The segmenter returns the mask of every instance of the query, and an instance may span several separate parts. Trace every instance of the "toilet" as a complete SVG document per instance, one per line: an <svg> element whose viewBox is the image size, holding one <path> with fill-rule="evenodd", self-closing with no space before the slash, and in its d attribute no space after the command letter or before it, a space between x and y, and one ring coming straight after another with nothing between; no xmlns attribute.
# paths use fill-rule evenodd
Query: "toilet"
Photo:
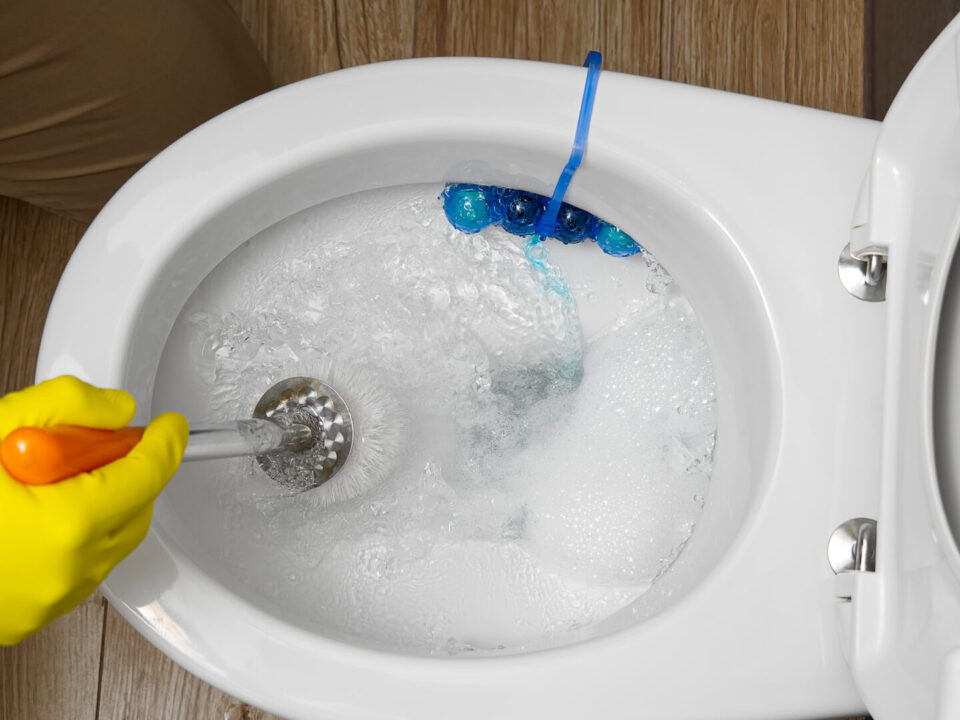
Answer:
<svg viewBox="0 0 960 720"><path fill-rule="evenodd" d="M390 652L330 637L268 608L214 568L168 520L176 512L162 495L149 537L102 585L111 604L161 651L202 679L259 707L289 718L671 718L694 720L844 717L868 712L878 720L960 718L960 441L960 278L954 253L960 228L960 22L956 19L924 55L882 123L659 80L602 72L586 154L565 198L629 232L663 263L689 298L708 338L717 384L718 430L710 494L697 528L677 560L646 594L570 644L490 657L422 657ZM447 58L397 61L352 68L286 86L234 108L193 131L156 157L121 189L91 225L60 281L44 330L36 379L70 373L101 386L125 387L137 397L139 423L151 418L158 367L170 330L188 297L225 257L263 229L332 198L373 188L420 183L464 182L515 187L549 196L570 150L585 73L582 68L510 60ZM560 259L575 286L597 286L596 313L630 296L630 285L609 282L611 266L577 246Z"/></svg>

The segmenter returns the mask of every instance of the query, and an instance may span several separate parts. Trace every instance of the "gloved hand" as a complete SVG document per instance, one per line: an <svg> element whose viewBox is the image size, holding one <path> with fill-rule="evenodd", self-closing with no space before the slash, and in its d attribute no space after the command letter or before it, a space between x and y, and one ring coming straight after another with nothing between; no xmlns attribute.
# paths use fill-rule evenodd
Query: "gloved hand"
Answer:
<svg viewBox="0 0 960 720"><path fill-rule="evenodd" d="M0 645L15 644L69 610L94 591L109 572L145 538L152 516L153 502L176 471L187 443L188 427L185 418L172 412L155 418L145 430L142 440L123 458L98 469L50 485L26 486L9 477L0 464ZM75 425L113 429L126 425L134 417L135 400L124 390L101 390L66 375L0 398L0 442L10 432L22 426Z"/></svg>

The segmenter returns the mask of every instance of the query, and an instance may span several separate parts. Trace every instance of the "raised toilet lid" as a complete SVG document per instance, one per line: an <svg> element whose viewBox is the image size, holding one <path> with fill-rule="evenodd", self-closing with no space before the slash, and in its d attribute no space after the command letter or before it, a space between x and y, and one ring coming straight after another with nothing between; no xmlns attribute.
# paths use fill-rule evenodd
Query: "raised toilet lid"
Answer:
<svg viewBox="0 0 960 720"><path fill-rule="evenodd" d="M915 720L960 718L960 554L957 549L960 532L960 266L951 279L950 271L960 230L960 24L959 17L948 26L910 74L885 119L876 146L868 183L868 220L862 245L888 249L887 292L883 310L888 313L882 454L875 571L842 573L835 578L844 647L864 702L876 720L911 718Z"/></svg>

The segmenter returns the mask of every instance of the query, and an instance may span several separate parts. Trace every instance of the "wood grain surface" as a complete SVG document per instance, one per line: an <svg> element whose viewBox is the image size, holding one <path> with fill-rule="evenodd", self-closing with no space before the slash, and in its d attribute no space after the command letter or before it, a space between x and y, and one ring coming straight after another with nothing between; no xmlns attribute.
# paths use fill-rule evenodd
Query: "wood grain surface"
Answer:
<svg viewBox="0 0 960 720"><path fill-rule="evenodd" d="M864 109L864 2L856 0L229 0L261 51L276 83L283 84L342 67L398 58L439 55L484 55L580 64L589 49L602 50L606 69L665 78L859 115ZM96 595L74 611L20 646L0 650L0 720L267 720L275 717L234 700L182 670L146 642ZM0 391L5 392L31 383L42 324L56 282L83 229L78 225L19 202L0 198Z"/></svg>
<svg viewBox="0 0 960 720"><path fill-rule="evenodd" d="M673 80L856 115L863 115L863 3L859 0L741 0L734 2L719 0L673 0L667 20L665 78Z"/></svg>

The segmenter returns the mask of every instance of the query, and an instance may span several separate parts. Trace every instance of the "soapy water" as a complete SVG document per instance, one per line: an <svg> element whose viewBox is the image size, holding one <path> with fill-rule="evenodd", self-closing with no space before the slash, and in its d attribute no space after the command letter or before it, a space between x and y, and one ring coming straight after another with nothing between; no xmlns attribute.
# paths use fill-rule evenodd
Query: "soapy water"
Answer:
<svg viewBox="0 0 960 720"><path fill-rule="evenodd" d="M538 245L494 227L467 236L448 225L437 196L442 188L417 186L370 191L325 203L269 228L237 250L206 278L184 308L172 334L186 338L182 361L198 378L194 401L212 420L247 416L265 389L285 376L316 376L342 393L354 416L358 437L345 469L322 487L294 496L267 480L251 458L206 464L219 500L218 517L204 520L227 538L217 562L280 615L333 637L409 654L451 654L508 651L561 643L630 604L666 571L690 537L707 496L716 428L715 387L707 346L694 312L650 253L610 261L641 264L646 282L586 344L581 337L575 297L545 243ZM159 379L155 405L164 410ZM175 481L171 497L185 490Z"/></svg>

